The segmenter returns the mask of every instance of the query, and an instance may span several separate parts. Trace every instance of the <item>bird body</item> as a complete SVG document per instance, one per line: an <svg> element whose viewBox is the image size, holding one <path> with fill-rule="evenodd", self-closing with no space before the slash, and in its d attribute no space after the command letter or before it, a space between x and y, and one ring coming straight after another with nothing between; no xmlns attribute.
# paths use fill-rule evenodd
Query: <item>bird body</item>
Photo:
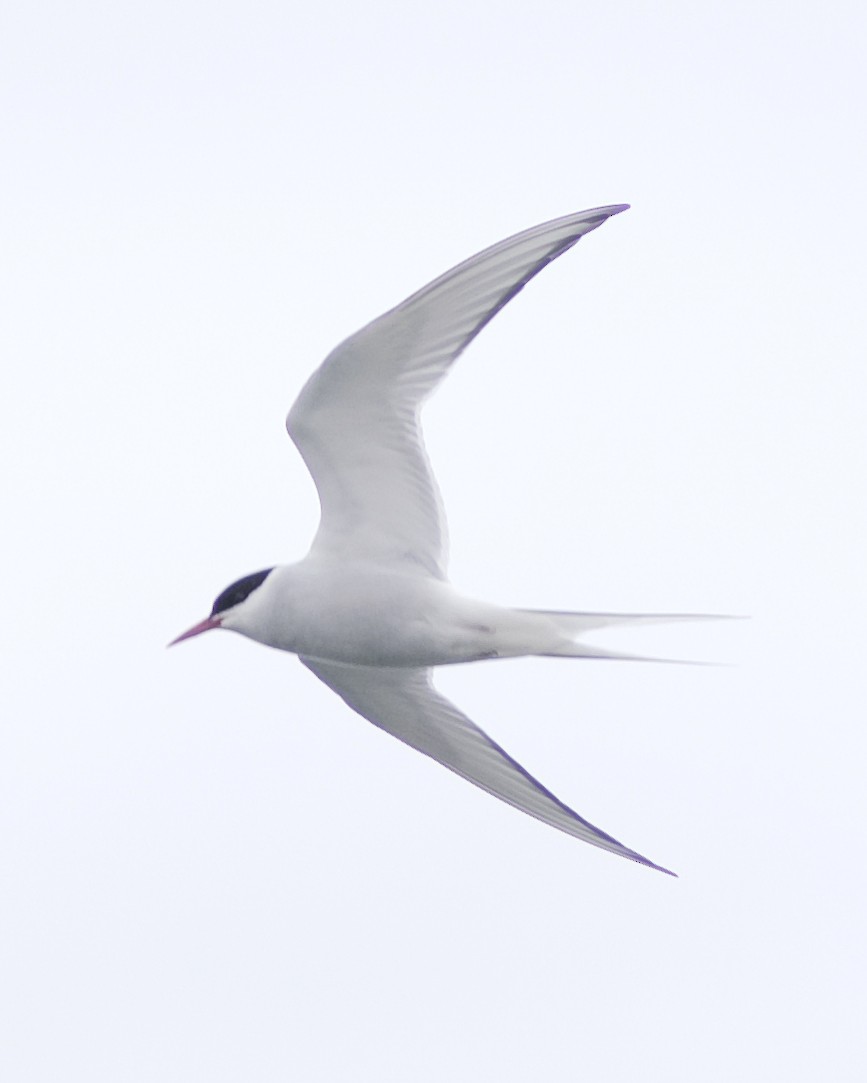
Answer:
<svg viewBox="0 0 867 1083"><path fill-rule="evenodd" d="M668 872L597 828L560 801L432 686L432 667L486 659L532 655L631 658L581 642L582 633L610 625L682 617L558 612L506 608L464 597L448 582L445 515L423 444L419 416L422 405L472 339L534 275L625 205L617 205L581 212L526 230L464 261L340 344L309 379L287 417L287 428L317 484L322 517L309 554L300 562L247 575L219 594L210 616L173 642L216 628L230 629L269 646L292 653L363 717L495 796L570 835L659 870Z"/></svg>
<svg viewBox="0 0 867 1083"><path fill-rule="evenodd" d="M271 569L266 584L249 595L249 604L228 612L220 625L266 645L302 656L350 665L396 667L438 666L486 659L534 655L615 656L575 641L575 634L608 624L653 619L619 614L572 614L508 608L463 596L450 583L431 576L415 576L367 565L353 565L312 554L301 562Z"/></svg>
<svg viewBox="0 0 867 1083"><path fill-rule="evenodd" d="M557 641L556 629L543 619L462 597L448 582L432 577L421 577L367 565L356 565L312 555L302 562L274 569L268 579L268 587L250 596L250 606L227 616L222 624L262 643L303 656L356 665L396 667L451 664L491 657L534 653Z"/></svg>

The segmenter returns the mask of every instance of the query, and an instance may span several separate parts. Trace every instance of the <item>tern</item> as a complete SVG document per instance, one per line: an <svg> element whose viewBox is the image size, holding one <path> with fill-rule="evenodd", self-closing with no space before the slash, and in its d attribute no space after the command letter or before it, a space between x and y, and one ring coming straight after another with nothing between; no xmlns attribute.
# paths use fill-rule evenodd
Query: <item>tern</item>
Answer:
<svg viewBox="0 0 867 1083"><path fill-rule="evenodd" d="M629 208L622 204L581 211L523 231L462 262L341 343L310 377L287 416L286 427L315 481L322 515L309 554L299 562L258 571L234 582L217 596L209 616L172 641L176 643L213 629L228 629L274 648L290 652L364 718L494 796L550 826L593 845L668 874L675 875L598 829L561 801L432 686L432 669L437 666L506 657L635 658L580 642L581 634L612 625L692 617L563 612L506 608L464 597L448 582L446 524L440 495L425 452L420 424L420 408L475 336L536 274L612 216Z"/></svg>

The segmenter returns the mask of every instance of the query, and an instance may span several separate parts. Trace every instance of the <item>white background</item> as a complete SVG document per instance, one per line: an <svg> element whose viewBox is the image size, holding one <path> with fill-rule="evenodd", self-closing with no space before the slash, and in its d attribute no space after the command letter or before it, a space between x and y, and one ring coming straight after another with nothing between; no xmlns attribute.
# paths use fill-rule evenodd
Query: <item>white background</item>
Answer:
<svg viewBox="0 0 867 1083"><path fill-rule="evenodd" d="M11 1081L846 1080L864 1079L865 637L865 17L856 4L532 3L176 3L7 3L0 37L2 106L2 722L0 726L0 1077ZM531 607L747 613L751 621L636 633L616 646L736 664L690 667L524 660L442 671L439 686L569 804L618 838L681 874L677 881L567 838L500 804L365 724L291 658L220 633L165 651L164 643L208 612L214 595L240 575L303 555L316 524L316 495L282 423L303 380L335 343L449 266L506 235L569 211L621 200L633 204L544 273L479 337L425 414L428 443L450 513L454 581L473 595Z"/></svg>

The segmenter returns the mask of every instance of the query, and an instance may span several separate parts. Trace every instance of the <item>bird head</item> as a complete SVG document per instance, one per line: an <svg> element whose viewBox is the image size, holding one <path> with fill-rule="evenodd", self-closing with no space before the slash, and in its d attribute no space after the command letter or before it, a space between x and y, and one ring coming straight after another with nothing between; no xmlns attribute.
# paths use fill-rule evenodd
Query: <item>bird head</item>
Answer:
<svg viewBox="0 0 867 1083"><path fill-rule="evenodd" d="M236 581L219 594L214 602L210 615L204 620L190 628L171 642L170 646L212 629L223 627L232 629L242 622L245 609L249 607L249 598L262 585L273 569L269 568L246 576Z"/></svg>

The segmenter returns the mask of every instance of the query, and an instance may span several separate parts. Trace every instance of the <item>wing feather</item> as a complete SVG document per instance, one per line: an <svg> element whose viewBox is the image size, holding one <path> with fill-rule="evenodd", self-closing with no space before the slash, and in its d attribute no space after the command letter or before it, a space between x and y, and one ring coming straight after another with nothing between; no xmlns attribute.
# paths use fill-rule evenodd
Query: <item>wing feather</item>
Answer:
<svg viewBox="0 0 867 1083"><path fill-rule="evenodd" d="M337 559L364 560L445 578L448 534L441 500L424 447L418 413L423 403L467 345L532 277L609 217L627 208L623 204L580 212L535 227L503 241L461 263L346 340L331 353L306 384L287 417L287 429L310 470L319 494L322 515L313 550Z"/></svg>
<svg viewBox="0 0 867 1083"><path fill-rule="evenodd" d="M429 670L349 666L302 657L301 661L353 709L378 727L440 763L470 782L505 802L547 824L588 843L671 875L675 875L622 844L584 819L558 799L432 686Z"/></svg>

